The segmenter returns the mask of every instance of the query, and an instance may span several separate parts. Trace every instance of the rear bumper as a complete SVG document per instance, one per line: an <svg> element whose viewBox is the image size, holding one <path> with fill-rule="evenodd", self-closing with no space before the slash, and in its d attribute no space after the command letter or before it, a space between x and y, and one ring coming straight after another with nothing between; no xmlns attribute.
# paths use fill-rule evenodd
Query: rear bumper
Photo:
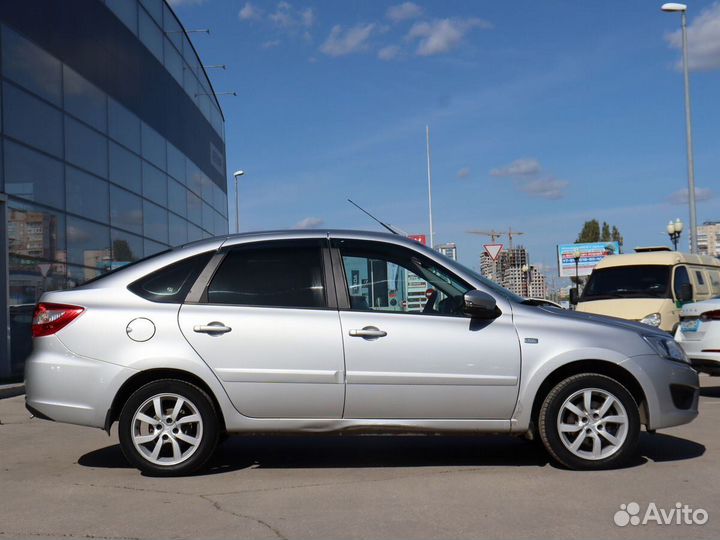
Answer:
<svg viewBox="0 0 720 540"><path fill-rule="evenodd" d="M699 380L697 372L688 364L667 360L655 355L643 355L630 358L620 364L634 375L641 385L645 394L648 414L648 430L654 430L690 423L698 414L699 392Z"/></svg>
<svg viewBox="0 0 720 540"><path fill-rule="evenodd" d="M132 369L101 361L78 356L72 353L54 336L35 338L33 352L26 362L25 370L26 388L26 408L35 416L60 422L103 428L106 416L113 399L123 382L137 372Z"/></svg>

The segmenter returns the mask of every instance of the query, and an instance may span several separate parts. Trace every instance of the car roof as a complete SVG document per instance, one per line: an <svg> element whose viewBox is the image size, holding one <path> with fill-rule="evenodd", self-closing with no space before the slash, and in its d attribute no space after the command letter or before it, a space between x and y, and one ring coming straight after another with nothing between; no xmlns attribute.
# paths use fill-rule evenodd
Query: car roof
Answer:
<svg viewBox="0 0 720 540"><path fill-rule="evenodd" d="M670 266L682 263L717 267L720 268L720 260L714 257L705 255L697 255L680 252L670 251L659 251L655 252L646 252L607 256L594 267L598 269L622 266L651 265L665 265Z"/></svg>

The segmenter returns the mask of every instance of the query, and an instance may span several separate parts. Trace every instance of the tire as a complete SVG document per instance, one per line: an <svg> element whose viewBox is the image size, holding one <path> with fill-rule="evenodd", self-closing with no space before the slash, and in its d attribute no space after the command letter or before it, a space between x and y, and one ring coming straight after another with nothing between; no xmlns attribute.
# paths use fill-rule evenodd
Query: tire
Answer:
<svg viewBox="0 0 720 540"><path fill-rule="evenodd" d="M568 377L559 383L548 393L539 412L538 431L544 446L554 460L568 468L579 470L592 470L616 468L622 466L635 455L639 439L640 421L638 405L627 389L614 379L600 374L586 373ZM588 394L590 398L590 411L585 405Z"/></svg>
<svg viewBox="0 0 720 540"><path fill-rule="evenodd" d="M189 474L201 468L215 451L219 437L218 416L212 401L205 391L195 385L175 379L163 379L148 383L133 393L123 406L119 420L119 438L122 451L128 461L144 473L153 476L179 476ZM160 413L156 407L159 400Z"/></svg>

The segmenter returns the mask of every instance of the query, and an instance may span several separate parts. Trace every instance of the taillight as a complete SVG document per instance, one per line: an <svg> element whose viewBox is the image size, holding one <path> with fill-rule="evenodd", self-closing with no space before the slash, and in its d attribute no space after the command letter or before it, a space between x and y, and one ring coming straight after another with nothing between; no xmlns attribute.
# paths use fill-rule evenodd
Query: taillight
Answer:
<svg viewBox="0 0 720 540"><path fill-rule="evenodd" d="M32 322L32 331L33 337L41 337L51 335L59 331L82 313L85 309L79 306L47 303L41 303L36 306Z"/></svg>
<svg viewBox="0 0 720 540"><path fill-rule="evenodd" d="M706 312L702 314L701 313L700 319L704 321L713 320L720 320L720 310L716 310L714 311Z"/></svg>

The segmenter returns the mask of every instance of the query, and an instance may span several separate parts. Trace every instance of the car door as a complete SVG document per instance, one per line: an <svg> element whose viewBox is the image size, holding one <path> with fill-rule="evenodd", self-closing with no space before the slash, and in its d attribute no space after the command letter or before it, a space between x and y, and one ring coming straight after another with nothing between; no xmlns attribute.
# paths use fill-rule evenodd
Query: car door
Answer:
<svg viewBox="0 0 720 540"><path fill-rule="evenodd" d="M222 382L238 411L249 417L268 418L341 418L344 398L344 370L342 340L329 262L326 263L327 239L297 239L244 244L232 247L214 258L206 272L215 270L204 289L191 291L179 314L179 324L184 335Z"/></svg>
<svg viewBox="0 0 720 540"><path fill-rule="evenodd" d="M494 320L478 320L467 317L462 310L463 294L473 287L418 251L396 244L352 239L334 239L332 245L346 363L346 383L345 418L460 419L509 419L516 403L520 371L520 346L508 304L500 302L503 312Z"/></svg>

